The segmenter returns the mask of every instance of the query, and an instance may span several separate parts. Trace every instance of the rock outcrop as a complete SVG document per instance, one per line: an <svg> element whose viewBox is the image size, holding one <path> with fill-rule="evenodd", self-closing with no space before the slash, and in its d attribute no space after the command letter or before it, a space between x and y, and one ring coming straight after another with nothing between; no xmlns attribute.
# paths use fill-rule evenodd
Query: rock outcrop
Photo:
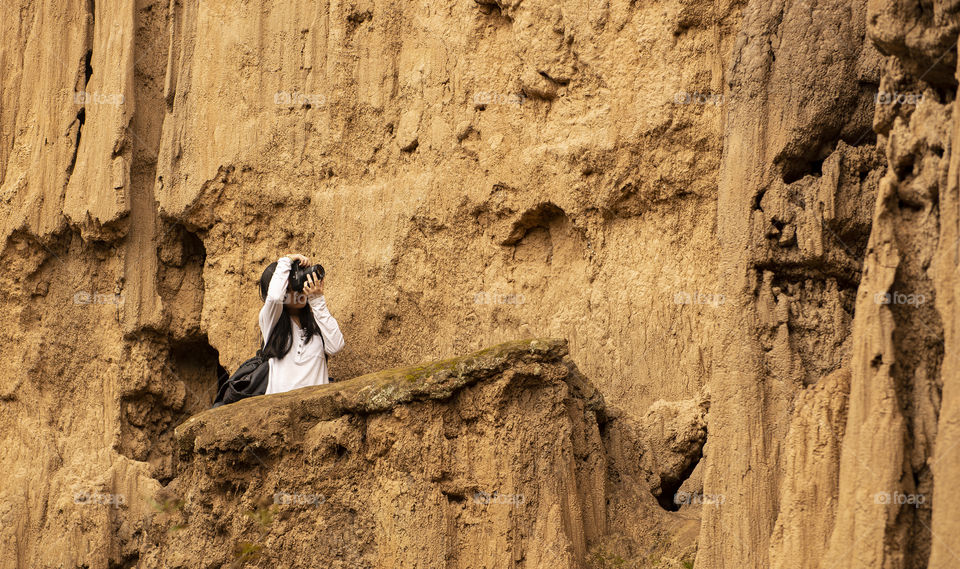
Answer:
<svg viewBox="0 0 960 569"><path fill-rule="evenodd" d="M620 558L637 562L653 556L678 566L695 552L698 516L662 510L645 479L634 475L628 463L607 453L607 447L650 448L651 441L629 439L621 419L609 416L602 396L578 371L561 339L511 342L465 356L414 367L387 370L336 383L250 399L195 415L175 429L174 477L161 487L143 469L125 474L139 482L125 485L114 472L99 479L98 488L73 495L79 533L59 538L59 528L41 525L28 528L43 540L65 539L63 550L23 549L19 562L30 566L145 567L476 567L518 566L576 568ZM676 416L672 424L681 432L696 432L699 413L686 424Z"/></svg>
<svg viewBox="0 0 960 569"><path fill-rule="evenodd" d="M308 540L333 538L321 523L354 523L342 564L428 566L449 555L453 566L596 567L695 563L698 568L953 568L960 518L948 495L960 480L960 351L957 276L960 272L960 115L956 109L960 4L951 0L742 0L597 3L499 0L397 4L380 0L214 3L195 0L8 0L0 12L0 340L0 567L113 567L275 562L276 551L314 559ZM312 392L305 404L290 395L208 412L218 376L250 356L257 342L255 283L265 265L291 250L309 254L328 268L327 298L348 345L332 363L334 377L355 379ZM462 385L407 385L383 369L449 357L523 337L567 337L570 362L559 347L512 349L506 367ZM471 501L493 491L531 496L524 514ZM350 390L381 379L399 390L375 404ZM420 525L432 541L426 546L389 537L389 528ZM273 492L300 501L276 512L262 502ZM516 439L492 435L496 419L515 426ZM506 549L466 552L481 537ZM218 488L206 465L234 482ZM241 445L270 451L262 464ZM471 487L468 464L484 475ZM543 454L505 458L520 448ZM465 397L482 398L472 416ZM488 446L470 455L462 442ZM441 377L432 367L416 377Z"/></svg>
<svg viewBox="0 0 960 569"><path fill-rule="evenodd" d="M564 341L532 341L502 345L465 357L420 367L384 371L343 382L267 397L255 398L199 414L177 428L178 474L155 501L176 507L151 519L142 541L139 564L144 567L220 567L245 556L257 566L402 567L504 567L513 565L583 567L590 546L606 533L606 461L600 432L605 421L603 399L567 358Z"/></svg>

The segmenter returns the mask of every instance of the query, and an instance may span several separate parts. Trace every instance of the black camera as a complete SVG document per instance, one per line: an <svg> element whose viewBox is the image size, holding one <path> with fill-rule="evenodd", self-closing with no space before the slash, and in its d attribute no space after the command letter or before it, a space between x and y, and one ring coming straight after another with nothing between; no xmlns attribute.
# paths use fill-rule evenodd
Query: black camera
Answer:
<svg viewBox="0 0 960 569"><path fill-rule="evenodd" d="M307 277L312 274L316 280L323 280L325 273L324 268L319 264L302 267L299 260L294 260L292 264L289 278L290 288L296 292L302 292L305 284L307 283Z"/></svg>

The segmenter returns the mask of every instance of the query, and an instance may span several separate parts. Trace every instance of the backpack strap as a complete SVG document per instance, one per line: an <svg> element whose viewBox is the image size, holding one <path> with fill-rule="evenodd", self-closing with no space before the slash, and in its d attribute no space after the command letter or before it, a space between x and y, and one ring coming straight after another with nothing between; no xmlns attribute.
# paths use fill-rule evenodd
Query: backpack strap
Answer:
<svg viewBox="0 0 960 569"><path fill-rule="evenodd" d="M325 349L325 341L323 337L322 330L318 333L321 339L324 358L328 368L328 376L329 374L329 363L327 355Z"/></svg>
<svg viewBox="0 0 960 569"><path fill-rule="evenodd" d="M261 338L260 345L256 353L257 357L262 359L263 355L262 353L268 343L277 327L275 322L274 325L271 329L266 342Z"/></svg>
<svg viewBox="0 0 960 569"><path fill-rule="evenodd" d="M323 355L327 369L328 377L328 382L331 381L330 375L329 360L328 356L325 350L325 339L324 341L322 329L319 334L321 338Z"/></svg>

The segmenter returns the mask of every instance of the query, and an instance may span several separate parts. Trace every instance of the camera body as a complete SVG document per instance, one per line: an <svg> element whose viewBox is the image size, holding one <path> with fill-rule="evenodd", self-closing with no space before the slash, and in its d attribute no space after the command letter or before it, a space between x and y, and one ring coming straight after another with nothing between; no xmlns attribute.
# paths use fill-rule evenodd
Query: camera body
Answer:
<svg viewBox="0 0 960 569"><path fill-rule="evenodd" d="M319 264L305 266L301 266L299 260L294 260L292 264L289 278L290 288L296 292L302 292L305 284L307 283L307 277L312 274L316 280L322 280L325 275L324 268Z"/></svg>

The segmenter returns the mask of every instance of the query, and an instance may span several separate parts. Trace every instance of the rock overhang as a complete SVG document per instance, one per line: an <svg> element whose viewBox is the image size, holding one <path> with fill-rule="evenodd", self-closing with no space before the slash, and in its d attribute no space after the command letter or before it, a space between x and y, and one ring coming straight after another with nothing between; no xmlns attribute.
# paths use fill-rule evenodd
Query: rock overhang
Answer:
<svg viewBox="0 0 960 569"><path fill-rule="evenodd" d="M419 401L447 399L468 386L497 378L512 368L543 381L545 365L558 366L566 370L554 375L568 383L574 396L583 399L585 408L594 412L601 421L606 417L606 408L601 394L582 375L570 359L567 339L539 338L506 342L461 356L428 363L377 371L344 381L299 389L284 393L253 397L228 405L204 411L190 418L175 429L175 440L181 462L188 461L191 454L216 450L242 451L245 446L276 447L288 443L311 424L335 420L346 415L364 415L387 412L399 406Z"/></svg>

